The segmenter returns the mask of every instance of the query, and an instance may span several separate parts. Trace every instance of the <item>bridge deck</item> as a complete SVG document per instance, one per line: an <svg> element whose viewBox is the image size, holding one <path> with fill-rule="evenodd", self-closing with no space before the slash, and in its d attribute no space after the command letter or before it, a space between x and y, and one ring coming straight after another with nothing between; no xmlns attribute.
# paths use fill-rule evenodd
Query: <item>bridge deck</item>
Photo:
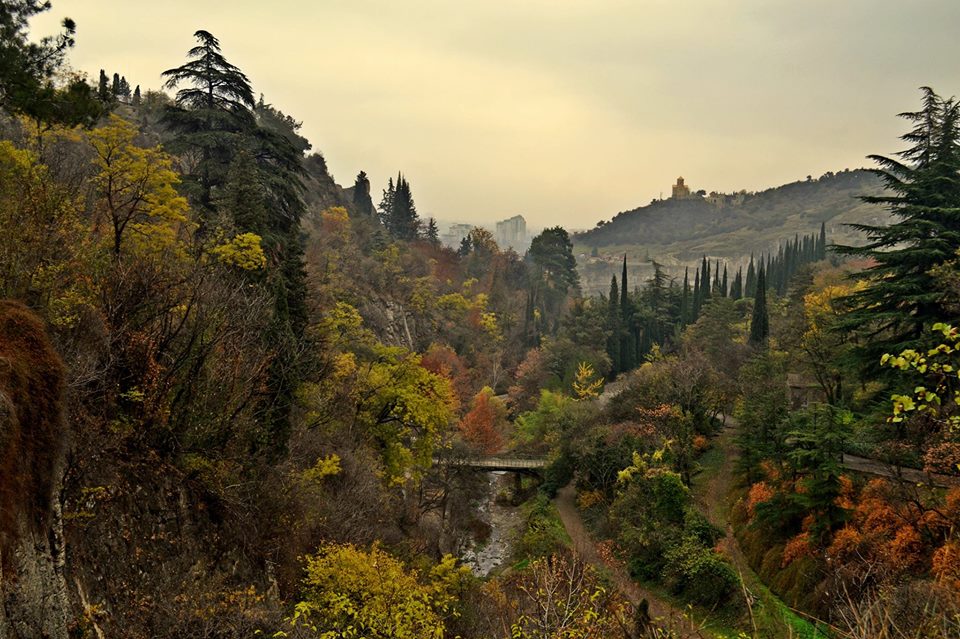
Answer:
<svg viewBox="0 0 960 639"><path fill-rule="evenodd" d="M536 470L544 468L547 464L547 460L540 458L504 458L484 457L482 458L446 459L435 459L434 463L443 463L470 468L496 470Z"/></svg>

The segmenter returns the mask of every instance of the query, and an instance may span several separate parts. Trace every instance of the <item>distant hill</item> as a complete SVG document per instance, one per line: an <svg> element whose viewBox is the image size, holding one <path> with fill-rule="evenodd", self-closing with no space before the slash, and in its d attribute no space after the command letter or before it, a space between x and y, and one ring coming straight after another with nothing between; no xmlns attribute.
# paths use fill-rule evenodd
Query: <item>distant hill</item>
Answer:
<svg viewBox="0 0 960 639"><path fill-rule="evenodd" d="M829 243L862 243L863 236L845 225L852 223L885 223L889 216L882 207L862 202L858 196L879 194L883 190L878 178L866 170L858 169L826 174L820 178L796 182L754 193L744 193L720 207L696 195L686 199L666 199L620 213L589 231L577 234L573 237L585 292L607 291L611 274L619 273L619 261L626 252L631 271L636 271L635 282L652 270L650 259L664 264L672 274L682 273L683 266L696 264L703 255L735 265L748 258L750 253L758 254L776 249L779 242L785 239L818 231L822 222L826 224ZM591 257L596 247L598 255Z"/></svg>

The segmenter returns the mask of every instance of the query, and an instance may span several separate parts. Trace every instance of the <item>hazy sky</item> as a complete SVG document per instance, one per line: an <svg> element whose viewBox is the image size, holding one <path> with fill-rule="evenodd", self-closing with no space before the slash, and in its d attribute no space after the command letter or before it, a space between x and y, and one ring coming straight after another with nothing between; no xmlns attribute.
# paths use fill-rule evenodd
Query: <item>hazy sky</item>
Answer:
<svg viewBox="0 0 960 639"><path fill-rule="evenodd" d="M361 168L372 177L375 202L388 177L401 169L408 177L421 214L483 223L522 213L531 225L583 228L665 193L679 174L696 190L759 189L833 170L866 165L865 154L897 151L903 126L894 114L918 106L917 86L930 85L942 94L960 93L960 0L415 0L223 1L55 0L51 14L35 21L34 34L48 33L62 16L71 16L79 26L71 65L95 78L100 68L119 72L144 89L160 87L160 71L183 63L195 29L207 29L219 38L226 58L243 69L266 100L304 123L302 132L325 157L336 181L347 187Z"/></svg>

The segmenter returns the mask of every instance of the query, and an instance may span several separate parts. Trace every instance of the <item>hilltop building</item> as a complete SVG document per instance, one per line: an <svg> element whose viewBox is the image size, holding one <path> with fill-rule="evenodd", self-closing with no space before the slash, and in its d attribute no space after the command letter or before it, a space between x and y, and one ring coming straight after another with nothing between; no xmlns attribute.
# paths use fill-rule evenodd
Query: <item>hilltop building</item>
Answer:
<svg viewBox="0 0 960 639"><path fill-rule="evenodd" d="M683 199L689 199L693 196L688 186L685 185L683 177L678 177L676 184L672 186L672 199L682 200Z"/></svg>
<svg viewBox="0 0 960 639"><path fill-rule="evenodd" d="M496 223L496 230L495 239L499 247L504 250L509 248L519 253L524 252L528 246L528 239L525 218L521 215L517 215L508 219L500 221Z"/></svg>

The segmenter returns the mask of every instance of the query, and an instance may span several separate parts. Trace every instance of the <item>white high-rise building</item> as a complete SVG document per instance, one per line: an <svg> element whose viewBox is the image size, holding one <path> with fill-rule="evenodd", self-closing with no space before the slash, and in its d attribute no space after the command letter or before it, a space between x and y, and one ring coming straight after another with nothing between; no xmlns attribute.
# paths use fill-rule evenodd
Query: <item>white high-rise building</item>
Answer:
<svg viewBox="0 0 960 639"><path fill-rule="evenodd" d="M496 223L496 233L495 238L498 245L501 249L505 250L509 248L519 253L525 252L528 247L528 243L525 218L521 215L517 215L507 219Z"/></svg>

